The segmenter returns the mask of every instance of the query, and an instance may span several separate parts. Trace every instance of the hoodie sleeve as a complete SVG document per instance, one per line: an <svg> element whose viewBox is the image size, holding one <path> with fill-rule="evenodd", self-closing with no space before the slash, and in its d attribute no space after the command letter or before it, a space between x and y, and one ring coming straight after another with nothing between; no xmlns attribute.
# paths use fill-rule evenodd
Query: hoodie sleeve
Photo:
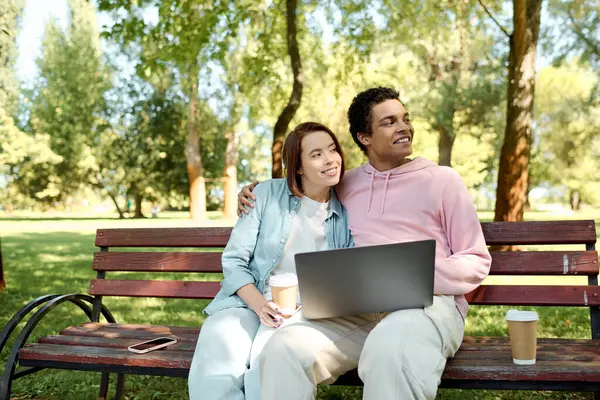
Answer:
<svg viewBox="0 0 600 400"><path fill-rule="evenodd" d="M444 168L449 172L444 176L445 184L442 193L442 200L441 222L451 250L452 256L436 261L436 276L434 288L435 294L446 295L463 295L477 288L489 273L491 262L491 256L487 248L476 210L466 186L458 173L450 168Z"/></svg>
<svg viewBox="0 0 600 400"><path fill-rule="evenodd" d="M225 293L230 296L234 294L241 288L249 284L256 284L255 279L249 268L249 263L253 256L259 234L264 206L268 200L269 192L267 187L268 183L262 183L257 185L253 192L256 197L255 207L250 209L248 214L238 219L237 223L233 229L228 242L222 254L222 266L224 278L221 285Z"/></svg>

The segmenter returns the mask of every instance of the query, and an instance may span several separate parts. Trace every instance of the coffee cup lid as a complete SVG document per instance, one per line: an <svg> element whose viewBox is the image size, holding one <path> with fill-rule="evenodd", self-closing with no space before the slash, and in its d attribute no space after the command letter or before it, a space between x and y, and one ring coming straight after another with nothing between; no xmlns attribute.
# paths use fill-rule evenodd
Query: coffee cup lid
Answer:
<svg viewBox="0 0 600 400"><path fill-rule="evenodd" d="M536 321L539 319L537 311L524 311L512 309L507 312L506 316L506 320L511 321L517 321L521 322Z"/></svg>
<svg viewBox="0 0 600 400"><path fill-rule="evenodd" d="M269 284L272 286L282 287L293 286L298 284L298 280L296 274L292 273L283 273L281 274L275 274L269 278Z"/></svg>

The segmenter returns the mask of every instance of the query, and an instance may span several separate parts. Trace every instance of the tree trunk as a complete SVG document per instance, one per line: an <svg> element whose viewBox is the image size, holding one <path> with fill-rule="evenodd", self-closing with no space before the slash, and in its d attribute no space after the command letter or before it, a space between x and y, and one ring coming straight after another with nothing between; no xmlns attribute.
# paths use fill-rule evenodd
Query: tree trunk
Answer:
<svg viewBox="0 0 600 400"><path fill-rule="evenodd" d="M111 200L112 200L114 205L117 210L119 217L119 219L124 219L125 217L123 211L120 207L117 200L116 195L114 194L103 185L100 180L97 181L99 182L92 185L96 187L97 188L104 189L108 195Z"/></svg>
<svg viewBox="0 0 600 400"><path fill-rule="evenodd" d="M296 27L297 0L286 0L287 39L288 53L290 57L293 75L293 87L291 95L286 106L280 115L274 127L272 153L272 178L281 178L283 175L282 160L283 144L287 129L290 122L293 118L301 103L304 76L303 75L300 55L297 40L297 25Z"/></svg>
<svg viewBox="0 0 600 400"><path fill-rule="evenodd" d="M447 75L443 72L444 68L435 59L435 54L430 56L429 64L431 68L430 73L430 82L442 80L442 84L444 89L444 99L438 111L435 126L439 134L438 143L438 165L451 167L452 150L456 137L456 133L454 127L454 118L456 111L459 92L459 87L465 55L466 31L465 23L464 6L460 2L457 7L456 22L456 29L458 33L458 50L452 57L449 63L450 67Z"/></svg>
<svg viewBox="0 0 600 400"><path fill-rule="evenodd" d="M540 24L540 13L542 0L513 0L514 16L514 29L510 39L507 109L507 119L503 144L501 152L496 197L495 214L494 221L519 221L523 219L524 208L528 183L528 164L529 164L532 128L535 75L536 48Z"/></svg>
<svg viewBox="0 0 600 400"><path fill-rule="evenodd" d="M531 211L530 195L530 189L527 189L525 196L524 207L524 211Z"/></svg>
<svg viewBox="0 0 600 400"><path fill-rule="evenodd" d="M190 187L190 218L195 221L200 221L206 218L206 193L205 180L203 176L203 170L200 152L200 137L196 121L198 90L198 68L195 66L190 69L188 78L190 82L189 99L189 111L187 127L188 133L188 139L185 150L188 176Z"/></svg>
<svg viewBox="0 0 600 400"><path fill-rule="evenodd" d="M119 205L115 195L114 195L108 191L108 196L109 196L113 202L117 210L119 217L119 219L124 219L125 217L122 210Z"/></svg>
<svg viewBox="0 0 600 400"><path fill-rule="evenodd" d="M136 189L134 196L135 213L134 218L146 218L143 214L142 209L143 195L137 190Z"/></svg>
<svg viewBox="0 0 600 400"><path fill-rule="evenodd" d="M576 211L580 210L580 193L578 190L574 190L570 192L570 203L572 211Z"/></svg>
<svg viewBox="0 0 600 400"><path fill-rule="evenodd" d="M238 159L237 142L234 131L226 133L227 145L225 155L224 180L224 216L228 218L236 218L237 202L237 163Z"/></svg>
<svg viewBox="0 0 600 400"><path fill-rule="evenodd" d="M6 285L3 268L2 253L1 240L1 236L0 239L0 293L2 290Z"/></svg>
<svg viewBox="0 0 600 400"><path fill-rule="evenodd" d="M438 129L439 133L438 152L439 155L438 160L438 164L442 166L451 166L451 158L453 146L455 139L455 135L451 132L446 129L440 128L442 129Z"/></svg>

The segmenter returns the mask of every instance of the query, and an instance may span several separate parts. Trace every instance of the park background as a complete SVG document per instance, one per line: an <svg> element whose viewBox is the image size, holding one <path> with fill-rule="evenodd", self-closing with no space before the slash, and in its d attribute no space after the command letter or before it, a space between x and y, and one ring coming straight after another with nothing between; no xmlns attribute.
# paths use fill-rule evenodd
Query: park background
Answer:
<svg viewBox="0 0 600 400"><path fill-rule="evenodd" d="M300 121L315 120L330 126L341 140L350 169L366 161L348 133L346 111L355 93L378 84L398 89L415 125L414 154L455 168L465 180L482 221L600 219L600 2L593 0L436 1L430 0L278 0L203 1L199 0L0 0L0 213L1 263L7 287L0 294L0 327L28 300L46 293L85 292L92 275L91 264L95 229L110 227L227 226L235 224L236 194L242 184L281 175L281 144L287 132ZM14 396L20 399L91 399L97 396L99 374L77 372L45 371L14 382ZM179 325L199 325L204 302L154 299L108 299L118 321ZM584 309L546 308L542 312L540 336L588 337L590 318ZM187 399L185 380L134 376L126 381L127 399ZM472 308L466 325L467 335L506 335L502 307ZM485 399L590 398L584 394L532 392L441 391L439 399ZM53 312L55 318L35 332L36 337L82 321L77 309L66 306ZM360 399L360 388L323 387L318 393L321 399ZM550 277L501 278L505 283L553 283ZM0 353L0 373L8 353ZM572 283L587 283L575 276Z"/></svg>

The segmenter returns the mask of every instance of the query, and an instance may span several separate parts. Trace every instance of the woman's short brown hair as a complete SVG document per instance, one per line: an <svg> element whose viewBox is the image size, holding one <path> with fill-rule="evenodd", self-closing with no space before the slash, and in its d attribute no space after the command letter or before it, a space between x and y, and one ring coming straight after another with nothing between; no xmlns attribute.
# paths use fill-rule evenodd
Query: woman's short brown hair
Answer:
<svg viewBox="0 0 600 400"><path fill-rule="evenodd" d="M287 179L288 187L295 196L302 197L303 193L302 189L301 178L298 172L301 167L301 143L303 138L310 133L321 131L328 133L332 139L340 156L342 161L340 175L340 182L344 176L345 167L344 158L341 147L334 133L326 126L320 123L314 122L305 122L295 127L288 135L285 141L283 149L283 158Z"/></svg>

